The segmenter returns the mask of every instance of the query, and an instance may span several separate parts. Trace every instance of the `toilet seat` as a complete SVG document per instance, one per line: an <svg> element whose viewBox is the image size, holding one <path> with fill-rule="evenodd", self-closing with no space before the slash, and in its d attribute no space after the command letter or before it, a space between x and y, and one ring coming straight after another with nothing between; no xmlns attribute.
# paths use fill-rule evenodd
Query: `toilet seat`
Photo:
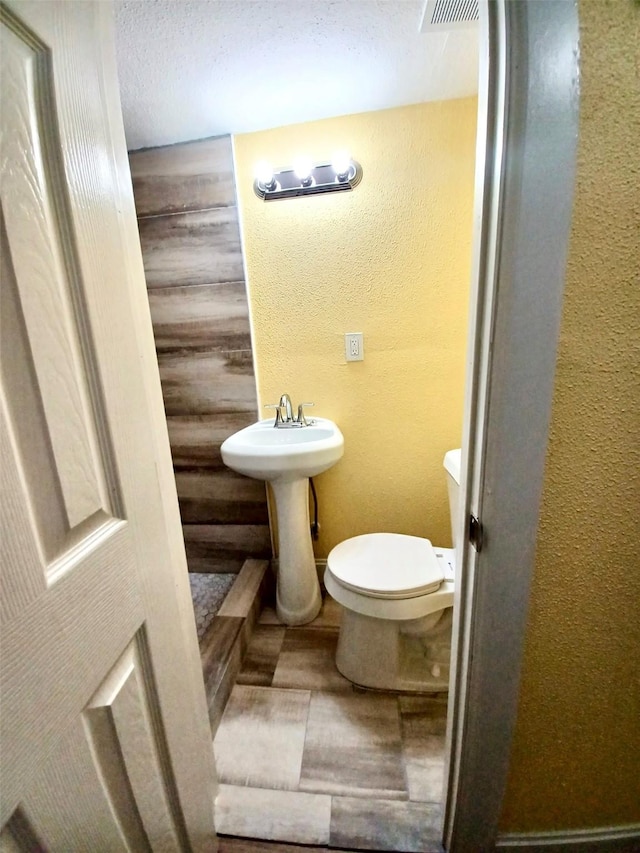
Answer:
<svg viewBox="0 0 640 853"><path fill-rule="evenodd" d="M331 550L327 562L328 569L336 581L345 588L368 597L390 600L414 598L435 592L446 578L431 542L427 539L400 534L386 533L375 533L354 537L344 541Z"/></svg>

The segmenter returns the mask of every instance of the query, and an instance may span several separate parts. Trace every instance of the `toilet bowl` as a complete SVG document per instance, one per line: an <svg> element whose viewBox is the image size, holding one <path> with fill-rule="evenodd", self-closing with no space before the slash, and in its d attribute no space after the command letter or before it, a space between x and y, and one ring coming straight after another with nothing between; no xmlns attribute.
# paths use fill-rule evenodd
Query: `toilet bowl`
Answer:
<svg viewBox="0 0 640 853"><path fill-rule="evenodd" d="M372 533L350 538L333 548L327 559L324 581L328 593L344 608L336 657L337 668L344 676L357 685L371 688L415 692L440 692L448 690L452 616L455 585L455 549L434 547L428 539L396 533ZM457 527L460 469L460 449L445 454L444 466L447 472L451 527L455 542Z"/></svg>

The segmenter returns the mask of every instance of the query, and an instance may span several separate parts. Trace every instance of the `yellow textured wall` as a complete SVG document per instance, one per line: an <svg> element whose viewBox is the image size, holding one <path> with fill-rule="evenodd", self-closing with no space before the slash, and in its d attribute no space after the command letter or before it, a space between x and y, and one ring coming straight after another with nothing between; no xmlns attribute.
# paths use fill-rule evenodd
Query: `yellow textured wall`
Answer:
<svg viewBox="0 0 640 853"><path fill-rule="evenodd" d="M581 109L577 181L553 415L517 725L501 829L507 831L583 828L640 822L640 278L640 103L639 6L628 0L609 2L585 0L579 4L581 40Z"/></svg>
<svg viewBox="0 0 640 853"><path fill-rule="evenodd" d="M352 535L382 530L427 536L442 546L450 542L445 476L441 463L446 450L460 445L469 287L475 142L476 98L471 98L355 115L235 137L236 169L251 310L260 403L276 402L284 391L295 401L315 401L314 414L335 420L345 436L345 456L334 468L317 478L322 533L315 554L324 557L335 544ZM285 168L302 152L320 163L338 149L348 149L363 167L363 182L352 192L265 203L253 194L254 164L263 158ZM345 363L344 332L364 332L364 362Z"/></svg>

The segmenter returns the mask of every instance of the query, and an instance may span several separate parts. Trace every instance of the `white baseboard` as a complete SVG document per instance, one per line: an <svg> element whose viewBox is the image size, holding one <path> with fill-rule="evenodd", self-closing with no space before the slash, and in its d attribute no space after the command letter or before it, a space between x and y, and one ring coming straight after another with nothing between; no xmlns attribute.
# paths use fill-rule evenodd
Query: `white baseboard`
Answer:
<svg viewBox="0 0 640 853"><path fill-rule="evenodd" d="M513 850L517 849L531 853L582 853L638 853L640 849L640 824L623 826L559 832L539 833L511 833L497 836L496 850Z"/></svg>

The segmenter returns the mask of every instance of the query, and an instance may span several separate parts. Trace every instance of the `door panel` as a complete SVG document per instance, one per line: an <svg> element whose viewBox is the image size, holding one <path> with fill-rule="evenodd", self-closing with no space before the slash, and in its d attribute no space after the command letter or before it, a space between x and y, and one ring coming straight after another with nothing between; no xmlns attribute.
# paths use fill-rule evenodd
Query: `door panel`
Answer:
<svg viewBox="0 0 640 853"><path fill-rule="evenodd" d="M184 850L185 836L176 799L161 768L162 759L156 745L163 739L157 737L151 711L152 703L147 695L142 651L145 639L140 635L125 651L87 705L80 719L74 722L50 759L44 766L22 803L22 815L41 844L52 850L85 851L91 848L99 850L162 851Z"/></svg>
<svg viewBox="0 0 640 853"><path fill-rule="evenodd" d="M46 583L46 564L64 551L64 542L69 533L68 521L49 439L46 419L39 393L30 350L28 334L25 328L3 217L0 210L0 273L2 284L0 291L0 367L9 420L20 425L20 430L12 437L21 458L20 469L25 480L24 487L30 497L30 508L37 531L36 546L39 552L41 565L36 574L39 580L38 588Z"/></svg>
<svg viewBox="0 0 640 853"><path fill-rule="evenodd" d="M61 167L59 163L60 148L53 105L50 55L31 33L23 31L18 34L4 25L0 32L0 50L3 87L2 131L3 145L2 172L2 204L11 257L23 315L69 528L71 530L95 514L110 513L104 475L100 464L95 424L86 380L96 374L89 364L84 366L78 326L86 328L86 318L82 316L82 285L75 255ZM74 308L80 315L76 324Z"/></svg>
<svg viewBox="0 0 640 853"><path fill-rule="evenodd" d="M1 162L0 446L2 454L1 691L0 849L13 849L171 851L214 849L213 808L215 785L212 750L183 546L119 108L109 5L77 2L12 2L1 5L0 43L2 63Z"/></svg>
<svg viewBox="0 0 640 853"><path fill-rule="evenodd" d="M153 681L144 670L144 636L141 632L127 649L90 702L86 714L88 723L98 742L107 725L113 733L109 750L111 756L116 750L121 755L124 768L143 825L153 850L180 851L180 832L179 821L174 819L170 776L165 778L163 771L164 747L162 733L153 717L154 697L149 695Z"/></svg>

